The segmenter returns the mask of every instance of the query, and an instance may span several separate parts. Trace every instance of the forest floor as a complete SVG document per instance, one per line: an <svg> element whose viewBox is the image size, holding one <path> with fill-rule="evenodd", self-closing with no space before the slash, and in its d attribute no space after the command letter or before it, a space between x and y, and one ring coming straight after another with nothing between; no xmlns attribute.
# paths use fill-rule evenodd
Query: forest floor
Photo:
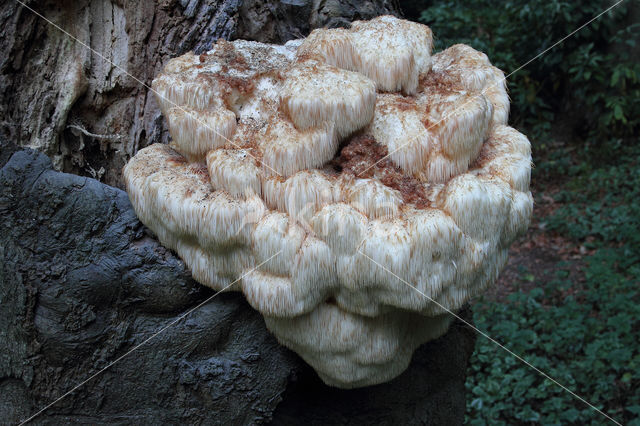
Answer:
<svg viewBox="0 0 640 426"><path fill-rule="evenodd" d="M571 281L578 283L584 283L584 264L583 259L586 255L593 254L593 249L589 250L555 231L547 228L547 219L561 206L553 197L562 190L562 184L545 182L540 188L531 188L534 199L534 207L530 225L526 233L517 239L510 248L507 264L499 276L495 285L486 293L486 297L497 302L506 302L508 295L518 291L527 292L536 287L537 283L547 282L554 278L554 273L559 262L563 262L563 268L569 271Z"/></svg>
<svg viewBox="0 0 640 426"><path fill-rule="evenodd" d="M510 248L508 263L491 289L472 303L475 326L494 340L478 337L467 381L467 404L466 423L471 425L504 424L602 424L607 422L606 415L624 424L640 426L640 347L640 173L640 144L625 144L607 156L581 149L579 157L571 147L562 146L535 160L531 188L534 198L534 207L530 228ZM580 395L581 400L565 389Z"/></svg>

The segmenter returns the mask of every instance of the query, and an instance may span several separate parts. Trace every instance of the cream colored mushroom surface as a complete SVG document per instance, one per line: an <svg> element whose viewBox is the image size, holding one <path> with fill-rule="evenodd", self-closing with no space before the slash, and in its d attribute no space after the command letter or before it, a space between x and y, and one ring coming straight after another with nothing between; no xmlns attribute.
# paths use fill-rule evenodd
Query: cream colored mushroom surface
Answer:
<svg viewBox="0 0 640 426"><path fill-rule="evenodd" d="M528 227L533 204L529 189L531 156L528 138L507 125L509 102L502 72L491 65L486 55L460 44L431 56L432 36L428 27L387 16L354 23L351 29L319 29L308 37L279 46L246 41L220 42L203 55L188 54L170 61L152 84L173 138L170 145L155 144L139 151L123 169L130 199L141 221L182 258L197 281L212 288L242 291L251 305L263 314L267 326L279 341L302 356L328 385L349 388L371 385L391 380L405 370L416 347L445 333L455 311L494 282L506 261L509 244Z"/></svg>

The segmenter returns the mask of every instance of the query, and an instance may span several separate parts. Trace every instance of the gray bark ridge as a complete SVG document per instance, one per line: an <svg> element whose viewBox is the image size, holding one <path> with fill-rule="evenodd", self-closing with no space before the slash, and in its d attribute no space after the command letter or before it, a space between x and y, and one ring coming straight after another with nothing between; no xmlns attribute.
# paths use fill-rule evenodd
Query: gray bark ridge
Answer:
<svg viewBox="0 0 640 426"><path fill-rule="evenodd" d="M55 172L49 159L32 151L16 152L0 173L1 263L0 346L4 348L0 364L0 395L24 395L22 401L1 401L0 418L17 420L35 411L99 370L211 295L211 291L192 280L183 263L148 235L136 217L125 192L89 178ZM41 419L55 423L63 422L116 423L123 421L199 422L218 417L221 424L230 420L244 424L261 423L269 419L278 402L292 368L299 362L266 331L261 316L252 310L239 294L220 294L213 301L199 308L46 412Z"/></svg>
<svg viewBox="0 0 640 426"><path fill-rule="evenodd" d="M0 418L14 423L36 412L211 296L213 292L193 281L181 260L160 245L136 218L125 192L88 178L54 171L51 161L44 155L31 150L17 151L10 157L5 150L0 157L0 201L0 335L0 413ZM222 293L59 402L35 419L35 424L128 424L133 423L240 424L462 424L465 404L464 393L465 370L474 346L475 334L457 321L446 335L417 349L409 369L390 383L347 391L324 386L313 370L269 334L260 315L251 309L239 293ZM469 320L469 311L462 314Z"/></svg>

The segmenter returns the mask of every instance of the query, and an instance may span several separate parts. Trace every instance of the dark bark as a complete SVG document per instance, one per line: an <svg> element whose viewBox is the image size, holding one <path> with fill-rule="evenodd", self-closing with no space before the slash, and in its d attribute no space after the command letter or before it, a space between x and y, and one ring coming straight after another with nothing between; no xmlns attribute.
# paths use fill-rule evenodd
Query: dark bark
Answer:
<svg viewBox="0 0 640 426"><path fill-rule="evenodd" d="M125 192L89 178L53 171L49 158L33 151L17 151L0 172L0 345L0 418L15 422L37 411L214 294L192 280L181 261L152 238L135 216ZM312 369L269 335L259 314L251 309L240 294L225 293L216 297L37 417L36 423L128 424L133 423L252 424L461 424L464 413L464 384L466 367L474 346L474 334L457 321L446 335L419 348L409 369L390 383L354 390L342 390L324 386Z"/></svg>
<svg viewBox="0 0 640 426"><path fill-rule="evenodd" d="M166 141L167 133L155 99L146 87L169 59L193 50L200 52L207 50L218 39L247 39L275 43L306 36L311 29L324 26L348 26L351 20L366 19L400 10L394 0L258 0L71 0L25 1L28 5L80 41L75 41L14 0L8 0L0 6L0 49L3 53L0 59L0 136L45 153L53 160L56 169L96 178L111 185L121 186L120 169L137 150L152 143ZM92 52L79 42L97 51Z"/></svg>

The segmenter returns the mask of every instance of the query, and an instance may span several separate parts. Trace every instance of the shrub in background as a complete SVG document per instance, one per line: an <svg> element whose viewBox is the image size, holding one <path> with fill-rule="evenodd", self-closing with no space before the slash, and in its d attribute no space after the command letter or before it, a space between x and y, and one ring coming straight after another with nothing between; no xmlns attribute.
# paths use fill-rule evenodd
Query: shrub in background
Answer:
<svg viewBox="0 0 640 426"><path fill-rule="evenodd" d="M595 148L602 148L612 140L629 137L640 131L640 68L638 38L640 31L640 24L636 18L640 16L640 5L633 1L625 1L535 60L508 78L512 107L511 122L542 142L537 147L543 149L553 120L561 121L571 126L570 130L581 139L586 139ZM494 64L509 74L614 3L607 1L572 2L553 0L514 0L499 2L487 0L452 0L448 1L424 1L420 21L429 25L437 36L436 51L456 43L464 43L486 53Z"/></svg>

